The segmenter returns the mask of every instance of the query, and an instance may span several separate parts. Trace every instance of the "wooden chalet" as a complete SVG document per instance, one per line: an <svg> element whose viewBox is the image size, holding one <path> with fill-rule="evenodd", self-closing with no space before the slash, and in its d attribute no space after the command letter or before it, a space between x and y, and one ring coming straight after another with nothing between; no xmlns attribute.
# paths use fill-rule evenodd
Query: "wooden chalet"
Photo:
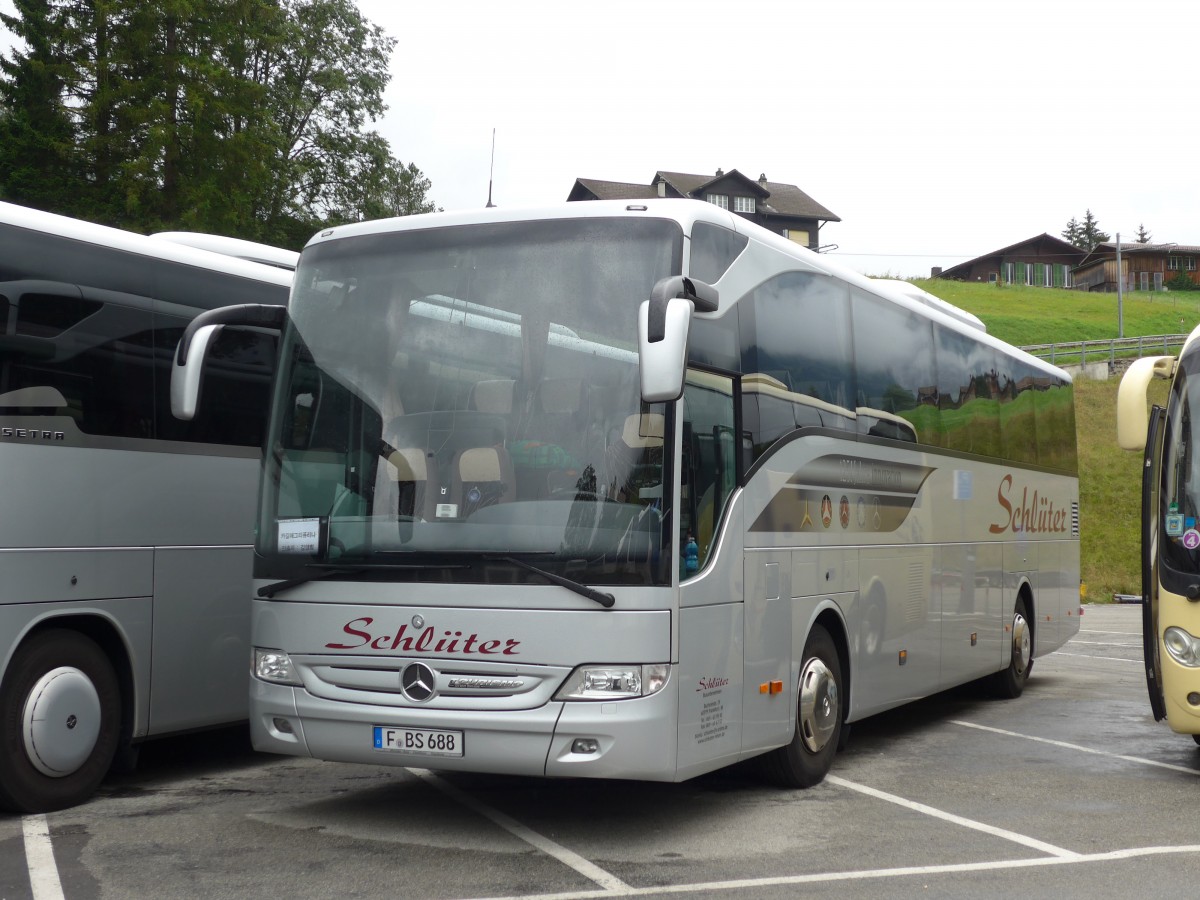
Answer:
<svg viewBox="0 0 1200 900"><path fill-rule="evenodd" d="M688 198L704 200L749 219L814 251L820 246L819 232L822 225L842 220L794 185L769 181L763 173L756 181L734 169L727 173L718 168L715 176L659 171L648 185L577 178L568 196L567 201L610 199L639 200L657 198Z"/></svg>
<svg viewBox="0 0 1200 900"><path fill-rule="evenodd" d="M1120 275L1118 275L1115 241L1100 243L1080 261L1073 274L1075 287L1081 290L1100 292L1116 292L1120 276L1123 290L1161 291L1178 276L1183 276L1195 284L1200 284L1196 266L1200 253L1200 247L1168 243L1152 244L1133 243L1121 243Z"/></svg>
<svg viewBox="0 0 1200 900"><path fill-rule="evenodd" d="M1087 252L1060 238L1047 234L1042 234L946 269L933 271L933 277L962 281L1070 288L1074 285L1074 269L1085 257Z"/></svg>

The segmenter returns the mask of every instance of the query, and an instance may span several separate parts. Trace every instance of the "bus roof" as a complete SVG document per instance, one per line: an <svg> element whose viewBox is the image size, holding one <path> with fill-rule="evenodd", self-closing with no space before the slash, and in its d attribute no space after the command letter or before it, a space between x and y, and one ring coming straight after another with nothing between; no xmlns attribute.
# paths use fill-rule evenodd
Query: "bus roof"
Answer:
<svg viewBox="0 0 1200 900"><path fill-rule="evenodd" d="M430 213L342 225L320 231L307 243L306 248L328 241L357 236L475 224L563 219L600 218L642 214L676 221L690 235L693 224L701 221L727 228L792 257L798 270L806 270L834 276L884 299L938 321L980 343L1002 351L1039 370L1051 373L1067 382L1073 380L1067 372L987 333L982 320L906 282L903 289L890 280L870 278L825 255L814 252L741 216L702 200L690 199L647 199L638 201L618 200L576 201L538 207L497 207Z"/></svg>
<svg viewBox="0 0 1200 900"><path fill-rule="evenodd" d="M167 240L158 240L136 233L0 201L0 224L107 247L125 252L222 272L231 275L287 286L292 282L292 272L278 267Z"/></svg>
<svg viewBox="0 0 1200 900"><path fill-rule="evenodd" d="M242 239L196 232L173 231L153 233L150 237L157 240L163 240L293 271L299 258L299 253L281 248Z"/></svg>

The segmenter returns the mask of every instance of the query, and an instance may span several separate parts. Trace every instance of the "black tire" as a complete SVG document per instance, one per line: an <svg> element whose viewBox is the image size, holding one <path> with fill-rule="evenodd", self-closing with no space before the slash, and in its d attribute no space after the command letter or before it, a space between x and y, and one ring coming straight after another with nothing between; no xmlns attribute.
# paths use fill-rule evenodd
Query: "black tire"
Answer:
<svg viewBox="0 0 1200 900"><path fill-rule="evenodd" d="M1021 695L1032 669L1034 661L1032 657L1034 633L1024 597L1018 599L1013 615L1012 624L1012 649L1010 662L1005 669L991 676L989 686L993 694L1002 699L1015 699Z"/></svg>
<svg viewBox="0 0 1200 900"><path fill-rule="evenodd" d="M839 746L843 724L842 693L842 663L833 639L821 625L815 625L806 643L797 694L796 728L790 743L765 755L762 763L763 771L770 780L784 787L806 788L820 783L828 772Z"/></svg>
<svg viewBox="0 0 1200 900"><path fill-rule="evenodd" d="M0 807L18 813L42 813L74 806L91 797L109 770L121 736L121 696L118 680L109 659L96 643L82 634L62 628L37 633L25 641L14 654L0 690Z"/></svg>

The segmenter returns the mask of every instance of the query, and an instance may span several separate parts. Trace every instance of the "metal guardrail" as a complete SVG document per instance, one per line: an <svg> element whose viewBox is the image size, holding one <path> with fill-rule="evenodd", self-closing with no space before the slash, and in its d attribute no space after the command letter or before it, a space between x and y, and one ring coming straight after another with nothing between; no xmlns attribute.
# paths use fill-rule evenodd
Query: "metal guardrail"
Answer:
<svg viewBox="0 0 1200 900"><path fill-rule="evenodd" d="M1157 354L1169 355L1181 349L1188 336L1187 334L1153 335L1105 340L1068 342L1025 346L1020 348L1031 354L1057 365L1072 364L1083 364L1089 361L1099 362L1105 359L1112 363L1119 357L1138 357Z"/></svg>

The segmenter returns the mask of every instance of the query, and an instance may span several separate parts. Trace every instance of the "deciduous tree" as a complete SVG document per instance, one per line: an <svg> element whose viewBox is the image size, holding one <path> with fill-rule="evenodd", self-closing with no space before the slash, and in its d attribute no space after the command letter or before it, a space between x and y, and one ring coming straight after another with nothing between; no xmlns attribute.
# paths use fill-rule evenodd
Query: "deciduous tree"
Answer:
<svg viewBox="0 0 1200 900"><path fill-rule="evenodd" d="M350 0L58 0L15 0L16 14L3 20L25 43L0 62L0 197L138 230L184 227L296 247L325 223L430 210L430 183L414 165L396 160L385 140L369 127L385 110L381 97L389 79L387 64L396 41L364 18Z"/></svg>

